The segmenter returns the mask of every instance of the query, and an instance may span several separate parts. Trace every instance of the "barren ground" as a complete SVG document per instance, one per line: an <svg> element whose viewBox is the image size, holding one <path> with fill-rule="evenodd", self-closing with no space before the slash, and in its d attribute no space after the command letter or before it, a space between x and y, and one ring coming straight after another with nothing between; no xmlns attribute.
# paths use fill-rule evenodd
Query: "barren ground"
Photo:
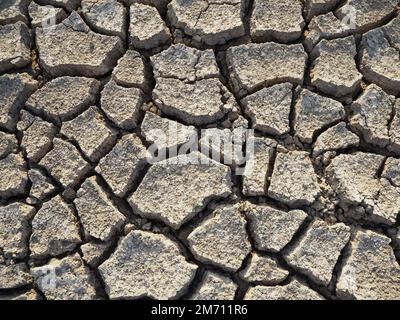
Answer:
<svg viewBox="0 0 400 320"><path fill-rule="evenodd" d="M400 23L399 0L7 0L0 0L0 299L259 299L400 299ZM233 152L207 142L243 137L243 131L254 129L254 135L234 146ZM148 161L153 146L160 157L155 161ZM204 145L214 152L205 152Z"/></svg>

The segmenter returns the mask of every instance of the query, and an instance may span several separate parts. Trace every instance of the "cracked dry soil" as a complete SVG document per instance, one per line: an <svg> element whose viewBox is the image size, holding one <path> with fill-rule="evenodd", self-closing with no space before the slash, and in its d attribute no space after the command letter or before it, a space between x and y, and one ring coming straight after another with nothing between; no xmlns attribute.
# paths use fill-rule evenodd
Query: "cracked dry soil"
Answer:
<svg viewBox="0 0 400 320"><path fill-rule="evenodd" d="M400 299L400 23L399 0L23 0L0 0L0 299L236 299ZM151 143L167 150L185 143L201 129L214 136L230 135L237 128L254 128L255 154L244 166L243 176L233 174L238 163L229 166L211 159L206 166L187 163L188 154L181 155L179 164L172 157L150 165L146 160ZM153 129L165 131L171 125L177 129L177 139L162 140ZM352 26L343 23L350 6L355 17ZM189 155L203 159L207 156L195 151Z"/></svg>

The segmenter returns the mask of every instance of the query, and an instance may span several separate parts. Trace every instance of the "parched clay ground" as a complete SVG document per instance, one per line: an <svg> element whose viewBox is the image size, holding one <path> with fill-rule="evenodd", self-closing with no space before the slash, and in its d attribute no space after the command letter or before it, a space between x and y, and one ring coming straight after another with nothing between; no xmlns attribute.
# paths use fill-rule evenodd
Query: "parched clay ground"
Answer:
<svg viewBox="0 0 400 320"><path fill-rule="evenodd" d="M0 0L0 299L400 299L400 23L399 0ZM185 162L189 157L208 158L197 151L150 164L146 160L150 144L167 150L187 142L201 129L214 136L230 135L238 128L255 128L255 153L244 165L234 161L229 166L211 159L206 166ZM153 129L165 130L170 126L177 128L177 139L160 139ZM239 166L244 170L243 177L234 173ZM350 11L354 20L348 24Z"/></svg>

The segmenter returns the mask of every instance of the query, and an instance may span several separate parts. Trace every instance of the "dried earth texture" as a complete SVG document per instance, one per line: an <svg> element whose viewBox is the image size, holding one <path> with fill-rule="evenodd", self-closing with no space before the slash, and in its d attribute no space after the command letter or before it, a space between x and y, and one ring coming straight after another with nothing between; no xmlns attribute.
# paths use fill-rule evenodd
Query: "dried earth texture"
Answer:
<svg viewBox="0 0 400 320"><path fill-rule="evenodd" d="M400 0L0 0L0 299L25 300L102 299L311 300L400 299ZM222 146L227 141L236 141L231 150Z"/></svg>

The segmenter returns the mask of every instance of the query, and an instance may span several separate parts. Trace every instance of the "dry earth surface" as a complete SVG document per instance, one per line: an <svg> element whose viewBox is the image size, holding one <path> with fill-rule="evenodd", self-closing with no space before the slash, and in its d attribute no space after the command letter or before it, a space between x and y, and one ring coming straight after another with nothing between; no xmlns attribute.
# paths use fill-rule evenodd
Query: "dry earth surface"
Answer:
<svg viewBox="0 0 400 320"><path fill-rule="evenodd" d="M400 299L400 25L399 0L0 0L0 299L290 299ZM238 128L255 129L255 153L244 165L235 159L229 166L211 159L206 166L187 162L190 156L205 160L207 156L195 151L151 164L147 162L148 148L152 143L165 150L187 143L202 128L210 136L230 136ZM177 129L177 138L160 139L153 129L166 131L171 125ZM243 175L234 174L239 166L245 171ZM347 24L349 7L353 20Z"/></svg>

